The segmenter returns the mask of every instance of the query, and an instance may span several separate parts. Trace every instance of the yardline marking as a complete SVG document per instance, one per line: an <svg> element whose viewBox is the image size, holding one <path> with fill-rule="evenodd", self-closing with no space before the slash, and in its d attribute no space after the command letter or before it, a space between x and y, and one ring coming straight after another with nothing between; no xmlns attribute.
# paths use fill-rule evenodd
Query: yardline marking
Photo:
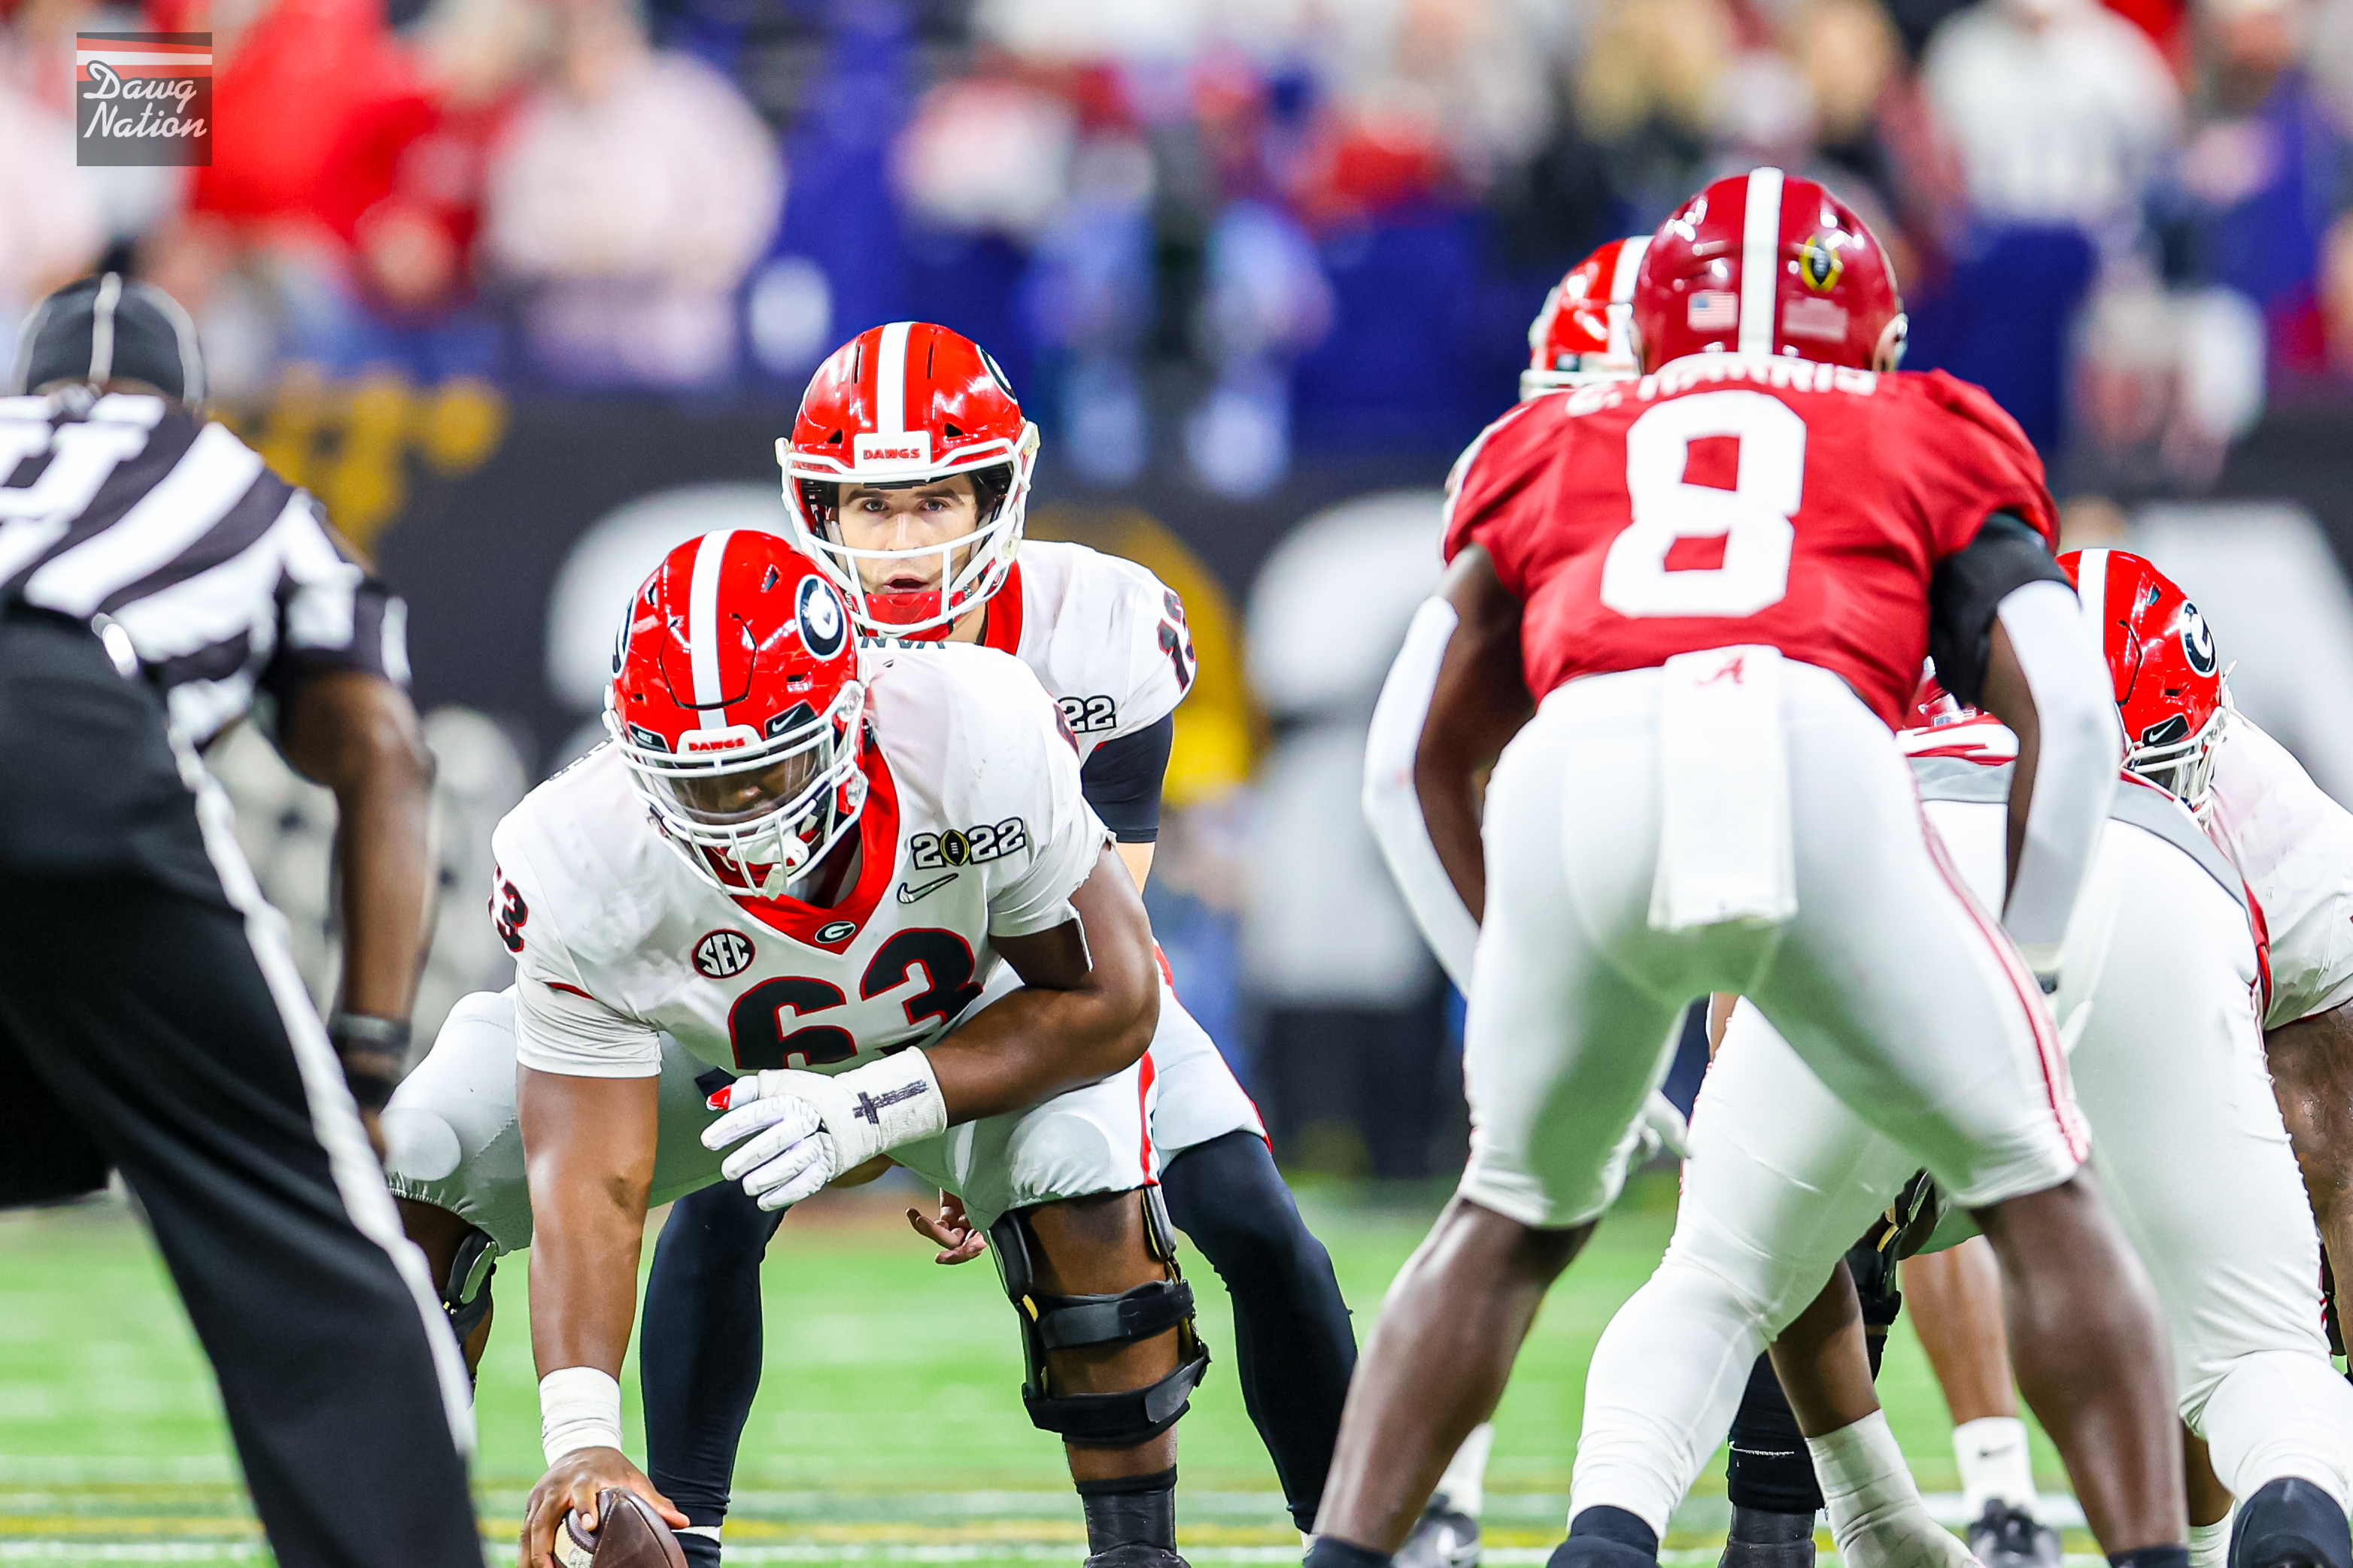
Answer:
<svg viewBox="0 0 2353 1568"><path fill-rule="evenodd" d="M904 1521L1076 1518L1075 1499L1067 1491L998 1489L931 1492L754 1487L737 1490L734 1506L741 1516L816 1521ZM130 1493L153 1489L216 1491L221 1505L246 1513L244 1489L226 1460L214 1458L157 1460L0 1456L0 1512L34 1513L33 1501L54 1509L58 1494L87 1487L80 1502L115 1488ZM1284 1500L1275 1491L1204 1490L1179 1493L1183 1514L1199 1520L1285 1521ZM1567 1494L1489 1491L1484 1517L1495 1523L1565 1522ZM532 1479L497 1476L476 1478L478 1504L501 1510L515 1507L529 1489ZM2080 1506L2064 1493L2045 1492L2038 1499L2037 1518L2056 1530L2086 1528ZM1975 1521L1960 1493L1928 1493L1922 1499L1931 1515L1948 1528L1963 1528ZM1683 1506L1706 1519L1685 1518L1691 1528L1721 1528L1722 1499L1692 1498Z"/></svg>
<svg viewBox="0 0 2353 1568"><path fill-rule="evenodd" d="M730 1545L729 1563L959 1563L987 1561L1070 1563L1075 1548L1069 1546L893 1545ZM0 1542L0 1563L55 1564L267 1563L270 1557L264 1543L97 1542L22 1540ZM1302 1557L1298 1546L1241 1547L1186 1547L1183 1555L1195 1563L1246 1565L1295 1563ZM1489 1547L1482 1552L1482 1562L1502 1568L1533 1568L1548 1561L1550 1549ZM1719 1548L1661 1552L1662 1568L1711 1568L1722 1554ZM2106 1568L2105 1560L2098 1555L2071 1553L2063 1558L2063 1568ZM508 1542L485 1535L485 1542L503 1549ZM1836 1552L1824 1552L1821 1562L1838 1563Z"/></svg>

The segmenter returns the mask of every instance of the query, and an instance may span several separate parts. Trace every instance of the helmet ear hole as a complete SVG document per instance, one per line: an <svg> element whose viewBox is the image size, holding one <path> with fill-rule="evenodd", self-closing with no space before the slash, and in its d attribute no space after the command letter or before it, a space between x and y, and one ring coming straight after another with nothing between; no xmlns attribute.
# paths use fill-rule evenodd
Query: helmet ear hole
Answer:
<svg viewBox="0 0 2353 1568"><path fill-rule="evenodd" d="M1906 348L1908 336L1908 316L1899 310L1883 330L1873 353L1872 367L1876 372L1894 372L1899 368Z"/></svg>
<svg viewBox="0 0 2353 1568"><path fill-rule="evenodd" d="M1013 487L1013 473L1010 465L997 464L971 471L971 478L975 491L976 521L984 527L995 519Z"/></svg>
<svg viewBox="0 0 2353 1568"><path fill-rule="evenodd" d="M797 480L802 505L811 520L824 525L836 521L841 488L839 484L827 481L804 479Z"/></svg>

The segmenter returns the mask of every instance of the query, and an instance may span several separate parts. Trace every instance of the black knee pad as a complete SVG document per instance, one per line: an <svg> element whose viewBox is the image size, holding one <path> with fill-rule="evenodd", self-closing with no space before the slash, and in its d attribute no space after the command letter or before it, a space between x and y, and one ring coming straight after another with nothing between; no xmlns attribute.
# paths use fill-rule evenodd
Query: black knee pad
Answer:
<svg viewBox="0 0 2353 1568"><path fill-rule="evenodd" d="M1018 1214L1006 1214L990 1229L991 1250L1022 1326L1025 1355L1024 1405L1034 1425L1077 1447L1128 1447L1149 1440L1170 1429L1189 1407L1189 1396L1205 1373L1210 1360L1195 1327L1193 1294L1176 1263L1173 1234L1155 1188L1141 1192L1151 1255L1168 1268L1168 1277L1113 1295L1050 1296L1036 1291L1032 1244L1026 1221ZM1175 1371L1145 1388L1105 1394L1057 1394L1051 1385L1048 1352L1090 1345L1137 1342L1173 1329L1178 1332L1179 1364Z"/></svg>
<svg viewBox="0 0 2353 1568"><path fill-rule="evenodd" d="M461 1347L488 1314L491 1306L491 1284L496 1267L491 1237L477 1227L469 1230L455 1252L441 1299L455 1334Z"/></svg>

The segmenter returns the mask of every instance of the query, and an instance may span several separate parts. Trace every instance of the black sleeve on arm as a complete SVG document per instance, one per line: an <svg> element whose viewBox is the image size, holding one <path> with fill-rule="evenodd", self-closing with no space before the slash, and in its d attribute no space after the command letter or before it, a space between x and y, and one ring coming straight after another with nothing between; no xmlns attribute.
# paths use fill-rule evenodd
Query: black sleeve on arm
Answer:
<svg viewBox="0 0 2353 1568"><path fill-rule="evenodd" d="M1082 789L1084 797L1120 844L1155 843L1160 817L1163 783L1173 742L1173 715L1165 716L1152 725L1099 745L1082 767Z"/></svg>
<svg viewBox="0 0 2353 1568"><path fill-rule="evenodd" d="M2068 582L2037 531L2014 513L1997 511L1989 516L1969 545L1935 565L1929 594L1929 649L1941 685L1961 702L1974 707L1980 699L1990 654L1990 634L2000 602L2021 586L2038 581Z"/></svg>

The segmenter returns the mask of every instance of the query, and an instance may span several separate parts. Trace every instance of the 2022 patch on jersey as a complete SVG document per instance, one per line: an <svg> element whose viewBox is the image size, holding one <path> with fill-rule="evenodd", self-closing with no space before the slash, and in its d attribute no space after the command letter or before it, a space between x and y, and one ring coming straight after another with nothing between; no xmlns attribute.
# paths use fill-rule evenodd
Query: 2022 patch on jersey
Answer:
<svg viewBox="0 0 2353 1568"><path fill-rule="evenodd" d="M1069 899L1092 871L1108 836L1081 795L1078 758L1051 700L1019 660L987 648L955 646L869 658L870 791L859 825L863 864L851 891L834 907L727 896L694 874L654 826L616 750L602 748L533 792L496 830L493 915L517 960L517 1060L536 1069L586 1077L651 1077L659 1072L663 1033L710 1064L739 1072L787 1066L830 1072L937 1037L974 1002L999 962L994 939L1035 934L1071 919Z"/></svg>

